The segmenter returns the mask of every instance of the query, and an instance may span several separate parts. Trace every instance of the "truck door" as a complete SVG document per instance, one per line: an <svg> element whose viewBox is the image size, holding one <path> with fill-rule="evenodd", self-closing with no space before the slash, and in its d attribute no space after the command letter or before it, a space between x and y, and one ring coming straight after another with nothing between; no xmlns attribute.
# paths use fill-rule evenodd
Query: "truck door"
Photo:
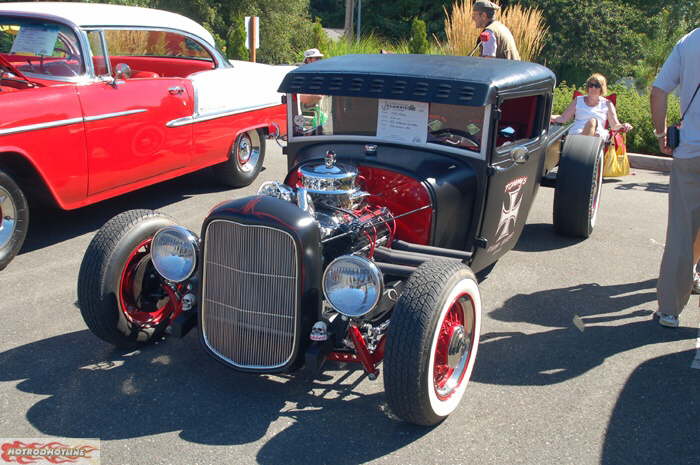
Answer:
<svg viewBox="0 0 700 465"><path fill-rule="evenodd" d="M476 249L472 267L477 271L496 261L502 255L515 245L524 227L531 205L539 186L542 174L546 143L545 106L546 100L543 94L502 99L494 108L490 133L492 149L488 159L488 183L486 191L485 207L479 236L482 247Z"/></svg>

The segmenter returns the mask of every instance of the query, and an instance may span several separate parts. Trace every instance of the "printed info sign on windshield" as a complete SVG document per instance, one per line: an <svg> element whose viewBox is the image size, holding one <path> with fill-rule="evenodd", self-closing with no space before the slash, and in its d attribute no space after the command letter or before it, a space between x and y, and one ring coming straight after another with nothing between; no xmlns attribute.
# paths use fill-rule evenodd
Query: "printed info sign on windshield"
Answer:
<svg viewBox="0 0 700 465"><path fill-rule="evenodd" d="M427 128L429 109L429 103L399 100L378 99L377 137L401 142L417 144L425 144L427 140Z"/></svg>

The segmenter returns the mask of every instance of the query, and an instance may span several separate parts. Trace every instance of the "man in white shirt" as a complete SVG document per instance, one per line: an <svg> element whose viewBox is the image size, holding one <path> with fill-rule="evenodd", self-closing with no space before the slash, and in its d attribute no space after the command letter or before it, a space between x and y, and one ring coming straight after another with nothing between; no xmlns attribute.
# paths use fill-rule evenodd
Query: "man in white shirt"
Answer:
<svg viewBox="0 0 700 465"><path fill-rule="evenodd" d="M659 308L655 315L662 326L675 327L679 325L678 317L687 303L693 287L693 268L700 257L700 250L694 250L694 242L700 228L700 96L696 95L700 82L700 29L695 29L678 41L654 82L651 94L651 109L652 119L660 151L674 157L670 182L667 236L657 287ZM681 112L685 113L680 130L680 142L676 149L670 147L666 128L667 96L680 85Z"/></svg>

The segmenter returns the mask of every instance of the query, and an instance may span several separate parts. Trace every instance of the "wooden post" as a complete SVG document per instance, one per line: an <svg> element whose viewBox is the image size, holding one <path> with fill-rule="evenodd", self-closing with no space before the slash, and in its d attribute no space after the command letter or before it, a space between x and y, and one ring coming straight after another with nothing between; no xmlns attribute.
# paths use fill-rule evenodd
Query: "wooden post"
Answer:
<svg viewBox="0 0 700 465"><path fill-rule="evenodd" d="M257 22L258 16L251 16L250 21L249 29L249 33L250 39L249 38L250 48L250 62L256 62L256 44L257 38L256 34Z"/></svg>

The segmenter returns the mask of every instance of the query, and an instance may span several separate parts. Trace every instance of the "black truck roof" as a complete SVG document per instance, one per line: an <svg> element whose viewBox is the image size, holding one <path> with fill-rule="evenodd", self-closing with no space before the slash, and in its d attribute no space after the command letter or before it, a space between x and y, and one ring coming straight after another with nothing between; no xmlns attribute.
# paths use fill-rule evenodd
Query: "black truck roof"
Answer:
<svg viewBox="0 0 700 465"><path fill-rule="evenodd" d="M519 93L524 92L551 91L555 84L555 77L552 71L543 66L528 62L489 58L433 55L376 54L372 55L347 55L326 59L303 65L287 74L280 86L279 92L353 96L444 103L475 106L495 103L498 95L512 91Z"/></svg>

